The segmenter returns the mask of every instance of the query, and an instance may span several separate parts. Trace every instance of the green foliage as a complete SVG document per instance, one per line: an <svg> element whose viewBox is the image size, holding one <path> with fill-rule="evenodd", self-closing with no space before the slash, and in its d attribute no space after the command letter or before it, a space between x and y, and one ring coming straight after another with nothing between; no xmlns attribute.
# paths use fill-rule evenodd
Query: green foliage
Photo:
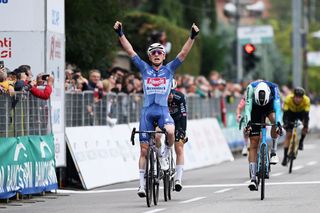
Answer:
<svg viewBox="0 0 320 213"><path fill-rule="evenodd" d="M201 74L205 76L209 75L210 71L215 70L221 71L224 69L225 65L225 56L228 52L232 51L231 50L227 45L222 42L223 39L215 34L210 35L202 37L202 53Z"/></svg>
<svg viewBox="0 0 320 213"><path fill-rule="evenodd" d="M149 14L147 13L133 12L126 15L123 22L124 30L127 37L136 51L140 57L146 61L148 61L146 50L149 45L148 38L152 30L158 30L160 29L166 31L168 39L172 44L172 48L171 52L167 56L167 61L173 60L180 51L187 39L189 35L189 31L176 26L163 17ZM201 39L197 38L195 42L191 51L181 67L176 71L179 73L188 73L196 75L200 74L200 67L201 59L200 55L201 51L201 44L200 46Z"/></svg>
<svg viewBox="0 0 320 213"><path fill-rule="evenodd" d="M116 20L121 18L123 7L117 0L95 0L94 2L85 0L68 0L65 2L66 18L66 62L73 63L83 69L89 69L95 67L105 67L111 63L117 43L115 34L113 30L113 25Z"/></svg>
<svg viewBox="0 0 320 213"><path fill-rule="evenodd" d="M202 1L196 0L153 0L151 1L140 1L142 11L154 14L165 17L173 23L181 27L188 28L190 27L190 24L195 23L202 28L205 27L210 31L214 30L216 26L216 21L215 0L200 0Z"/></svg>

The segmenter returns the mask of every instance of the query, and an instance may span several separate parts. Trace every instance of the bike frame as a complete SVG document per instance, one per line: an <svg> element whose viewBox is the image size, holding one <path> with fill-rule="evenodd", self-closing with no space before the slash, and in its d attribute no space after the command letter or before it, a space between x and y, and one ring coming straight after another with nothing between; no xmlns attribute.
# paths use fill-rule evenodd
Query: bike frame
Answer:
<svg viewBox="0 0 320 213"><path fill-rule="evenodd" d="M262 150L262 146L265 146L265 153L267 157L266 159L265 166L266 169L265 174L267 178L269 175L269 153L268 144L266 140L266 126L261 126L261 131L262 137L261 135L261 140L259 148L258 157L257 169L258 177L260 176L261 172L261 156L263 155Z"/></svg>

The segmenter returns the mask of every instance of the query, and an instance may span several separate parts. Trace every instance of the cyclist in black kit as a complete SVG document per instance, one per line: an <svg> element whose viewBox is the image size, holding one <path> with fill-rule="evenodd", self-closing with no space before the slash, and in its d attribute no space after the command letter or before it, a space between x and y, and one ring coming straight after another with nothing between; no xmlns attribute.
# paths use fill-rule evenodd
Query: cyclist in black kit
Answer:
<svg viewBox="0 0 320 213"><path fill-rule="evenodd" d="M175 189L177 192L181 191L182 187L182 180L184 161L184 151L183 149L184 145L186 136L187 118L187 110L185 96L184 94L180 92L175 90L175 89L177 85L176 81L173 79L171 90L168 99L169 112L174 121L175 127L175 141L176 163L176 170Z"/></svg>

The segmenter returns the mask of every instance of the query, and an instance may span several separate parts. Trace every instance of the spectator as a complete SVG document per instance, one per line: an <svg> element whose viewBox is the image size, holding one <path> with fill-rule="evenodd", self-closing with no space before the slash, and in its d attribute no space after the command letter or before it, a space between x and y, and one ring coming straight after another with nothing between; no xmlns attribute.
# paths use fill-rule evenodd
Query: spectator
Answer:
<svg viewBox="0 0 320 213"><path fill-rule="evenodd" d="M75 89L75 81L77 80L73 79L73 70L71 69L66 69L65 72L65 91L74 91Z"/></svg>
<svg viewBox="0 0 320 213"><path fill-rule="evenodd" d="M12 96L14 95L14 91L13 82L7 80L7 69L5 68L1 68L0 71L0 94L10 94L8 95Z"/></svg>
<svg viewBox="0 0 320 213"><path fill-rule="evenodd" d="M41 73L37 75L36 81L34 81L34 80L30 82L31 87L30 92L36 97L44 100L48 100L50 97L51 96L54 79L51 75L43 73Z"/></svg>
<svg viewBox="0 0 320 213"><path fill-rule="evenodd" d="M90 69L89 76L89 81L84 81L83 87L83 91L88 90L94 91L101 79L101 74L99 70L95 69L91 70Z"/></svg>

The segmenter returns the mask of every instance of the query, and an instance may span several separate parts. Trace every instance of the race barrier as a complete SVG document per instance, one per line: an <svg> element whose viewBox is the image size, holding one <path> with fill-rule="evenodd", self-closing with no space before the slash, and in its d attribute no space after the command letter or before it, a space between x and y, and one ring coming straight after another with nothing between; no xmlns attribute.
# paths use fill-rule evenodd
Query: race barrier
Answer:
<svg viewBox="0 0 320 213"><path fill-rule="evenodd" d="M57 179L55 170L54 147L54 139L52 134L48 135L42 136L26 136L18 137L0 138L0 199L6 199L12 197L17 193L23 194L34 194L43 192L53 190L58 188Z"/></svg>
<svg viewBox="0 0 320 213"><path fill-rule="evenodd" d="M67 142L69 148L76 167L78 172L84 189L90 189L105 185L126 181L134 180L138 178L138 164L140 148L137 134L136 136L136 145L132 146L130 140L131 131L133 127L139 128L137 123L130 124L123 124L112 127L106 126L100 126L74 127L66 128ZM189 140L185 145L185 169L192 169L220 163L224 161L232 161L233 157L216 119L212 118L208 119L190 120L188 123L188 128L187 132Z"/></svg>

